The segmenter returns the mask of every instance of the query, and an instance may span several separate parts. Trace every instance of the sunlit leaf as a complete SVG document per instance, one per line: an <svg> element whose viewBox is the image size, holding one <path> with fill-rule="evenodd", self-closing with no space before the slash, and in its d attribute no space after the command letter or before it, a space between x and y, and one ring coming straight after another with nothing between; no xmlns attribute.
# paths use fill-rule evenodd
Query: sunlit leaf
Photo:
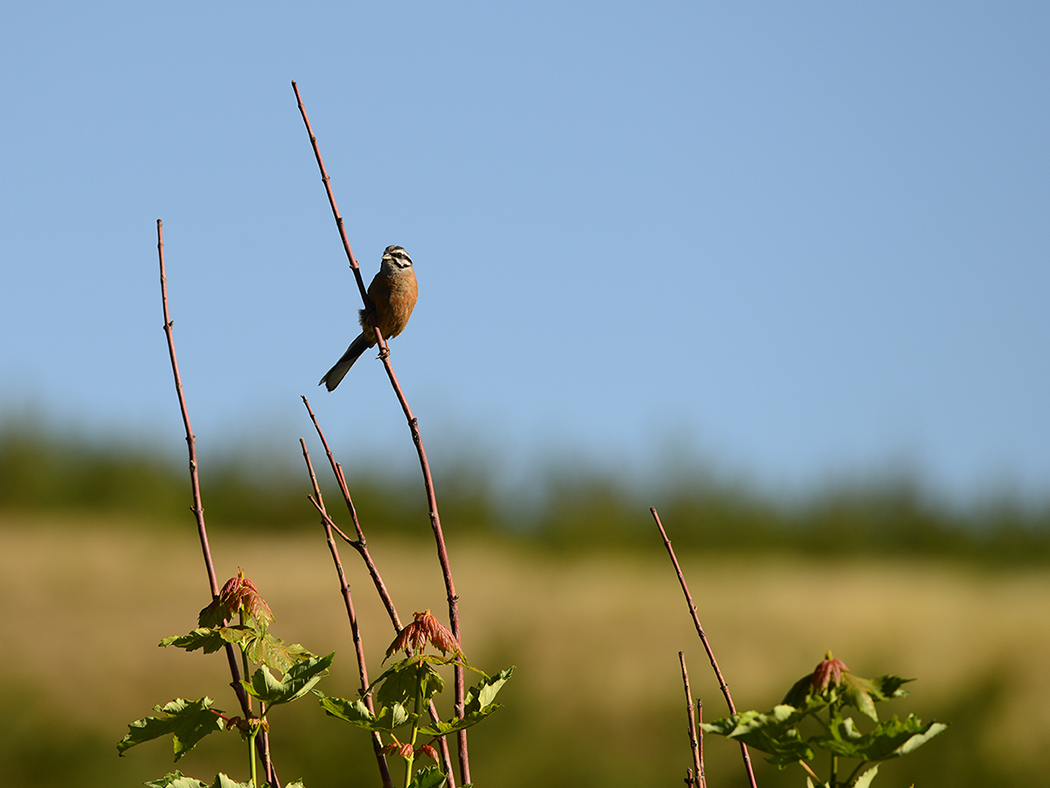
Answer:
<svg viewBox="0 0 1050 788"><path fill-rule="evenodd" d="M465 697L465 708L467 712L479 710L492 704L495 697L501 688L512 675L514 670L514 665L493 677L487 677L469 690Z"/></svg>
<svg viewBox="0 0 1050 788"><path fill-rule="evenodd" d="M205 653L212 653L222 648L228 643L239 645L244 643L257 635L256 631L247 627L235 626L212 628L198 628L185 635L174 636L163 639L159 645L163 647L174 646L191 652L202 648Z"/></svg>
<svg viewBox="0 0 1050 788"><path fill-rule="evenodd" d="M334 658L334 653L323 657L316 657L298 662L291 667L281 680L275 677L267 666L263 665L254 672L250 682L242 680L242 684L251 695L269 706L291 702L305 694L328 672L328 668Z"/></svg>
<svg viewBox="0 0 1050 788"><path fill-rule="evenodd" d="M780 767L802 760L813 758L813 750L802 740L796 724L806 716L806 712L786 704L780 704L768 713L749 711L723 718L712 723L703 723L704 732L717 734L740 741L771 756L766 760Z"/></svg>
<svg viewBox="0 0 1050 788"><path fill-rule="evenodd" d="M122 756L126 750L134 746L169 734L173 736L174 753L176 762L207 735L224 729L223 719L211 707L213 701L209 698L205 697L195 701L176 699L163 706L153 707L157 711L162 712L167 716L161 717L148 717L129 724L129 733L117 744L118 754Z"/></svg>
<svg viewBox="0 0 1050 788"><path fill-rule="evenodd" d="M946 724L933 722L925 725L913 715L902 721L895 716L879 724L869 734L862 734L856 728L852 718L847 718L829 727L826 735L811 739L812 743L840 756L858 758L868 761L879 761L898 757L917 748L947 728Z"/></svg>
<svg viewBox="0 0 1050 788"><path fill-rule="evenodd" d="M851 784L850 788L869 788L878 771L879 765L876 764L864 772Z"/></svg>
<svg viewBox="0 0 1050 788"><path fill-rule="evenodd" d="M246 656L254 662L266 665L282 673L289 671L298 662L307 660L316 656L299 644L287 644L267 633L253 639L247 643Z"/></svg>
<svg viewBox="0 0 1050 788"><path fill-rule="evenodd" d="M380 708L379 713L374 715L360 698L353 701L341 698L325 696L321 691L313 690L314 694L318 696L320 704L327 714L368 730L383 732L389 732L411 720L411 715L399 703L389 707L385 706Z"/></svg>
<svg viewBox="0 0 1050 788"><path fill-rule="evenodd" d="M372 686L378 685L375 695L377 703L382 706L392 706L396 704L407 705L413 704L418 688L422 693L423 702L427 703L434 695L444 689L445 683L427 658L414 657L392 664Z"/></svg>
<svg viewBox="0 0 1050 788"><path fill-rule="evenodd" d="M179 771L176 772L167 774L161 779L144 783L147 788L209 788L206 784L194 778L186 777Z"/></svg>
<svg viewBox="0 0 1050 788"><path fill-rule="evenodd" d="M447 778L436 766L431 766L420 770L414 774L413 778L410 784L410 788L443 788L447 782Z"/></svg>

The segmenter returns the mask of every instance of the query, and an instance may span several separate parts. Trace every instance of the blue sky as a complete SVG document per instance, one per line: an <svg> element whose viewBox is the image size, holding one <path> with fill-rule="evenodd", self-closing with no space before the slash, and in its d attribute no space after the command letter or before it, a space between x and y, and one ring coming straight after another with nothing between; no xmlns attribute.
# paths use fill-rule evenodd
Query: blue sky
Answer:
<svg viewBox="0 0 1050 788"><path fill-rule="evenodd" d="M637 477L701 464L781 490L914 471L934 490L964 501L1002 489L1042 498L1050 491L1050 56L1050 6L1040 3L302 3L38 3L13 4L0 24L0 66L6 76L0 142L0 404L9 413L37 412L68 429L100 437L130 435L179 452L183 443L162 333L154 223L162 217L176 339L194 427L205 453L244 441L295 457L297 437L310 433L298 396L307 393L346 463L412 464L412 446L379 364L367 355L333 395L315 385L354 336L357 298L289 83L300 84L355 251L369 279L386 244L403 244L416 262L421 296L408 330L392 344L394 362L435 463L474 454L509 473L550 457Z"/></svg>

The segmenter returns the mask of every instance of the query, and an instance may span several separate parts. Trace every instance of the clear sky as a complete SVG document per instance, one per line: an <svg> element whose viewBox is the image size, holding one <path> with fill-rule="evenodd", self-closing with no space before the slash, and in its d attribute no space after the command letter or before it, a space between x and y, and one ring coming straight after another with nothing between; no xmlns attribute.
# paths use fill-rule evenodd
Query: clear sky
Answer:
<svg viewBox="0 0 1050 788"><path fill-rule="evenodd" d="M379 363L369 353L333 395L315 385L355 335L358 301L289 83L299 82L356 252L369 279L386 244L403 244L416 262L421 298L407 331L392 343L393 359L435 462L476 452L503 469L554 457L630 474L662 471L691 459L775 487L797 488L908 470L961 501L1002 488L1044 498L1050 489L1050 5L1042 2L724 3L437 2L163 3L129 2L8 3L0 27L0 70L5 74L0 142L0 405L94 435L134 435L180 452L183 444L162 332L154 222L162 217L176 339L195 430L205 452L248 438L296 457L298 436L310 433L298 395L307 393L345 462L411 462L411 444Z"/></svg>

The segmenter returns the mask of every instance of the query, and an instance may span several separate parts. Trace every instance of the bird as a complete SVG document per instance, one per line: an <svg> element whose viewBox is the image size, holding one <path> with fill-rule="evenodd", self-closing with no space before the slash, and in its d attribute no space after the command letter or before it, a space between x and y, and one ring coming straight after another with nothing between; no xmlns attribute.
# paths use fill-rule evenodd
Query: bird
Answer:
<svg viewBox="0 0 1050 788"><path fill-rule="evenodd" d="M369 285L367 293L374 311L375 320L385 340L399 336L407 325L417 299L418 291L412 260L401 246L391 245L384 250L380 270ZM364 351L376 344L376 340L371 310L363 309L358 312L362 331L332 368L323 376L318 385L324 384L328 391L333 391Z"/></svg>

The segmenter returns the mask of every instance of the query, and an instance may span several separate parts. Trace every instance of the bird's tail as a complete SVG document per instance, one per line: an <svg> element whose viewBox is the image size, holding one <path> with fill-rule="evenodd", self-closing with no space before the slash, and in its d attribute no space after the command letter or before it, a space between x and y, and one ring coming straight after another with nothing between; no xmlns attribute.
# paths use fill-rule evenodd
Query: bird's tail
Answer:
<svg viewBox="0 0 1050 788"><path fill-rule="evenodd" d="M318 385L325 384L328 391L333 391L356 361L371 344L365 334L361 333L352 343L343 355L331 369L323 376Z"/></svg>

